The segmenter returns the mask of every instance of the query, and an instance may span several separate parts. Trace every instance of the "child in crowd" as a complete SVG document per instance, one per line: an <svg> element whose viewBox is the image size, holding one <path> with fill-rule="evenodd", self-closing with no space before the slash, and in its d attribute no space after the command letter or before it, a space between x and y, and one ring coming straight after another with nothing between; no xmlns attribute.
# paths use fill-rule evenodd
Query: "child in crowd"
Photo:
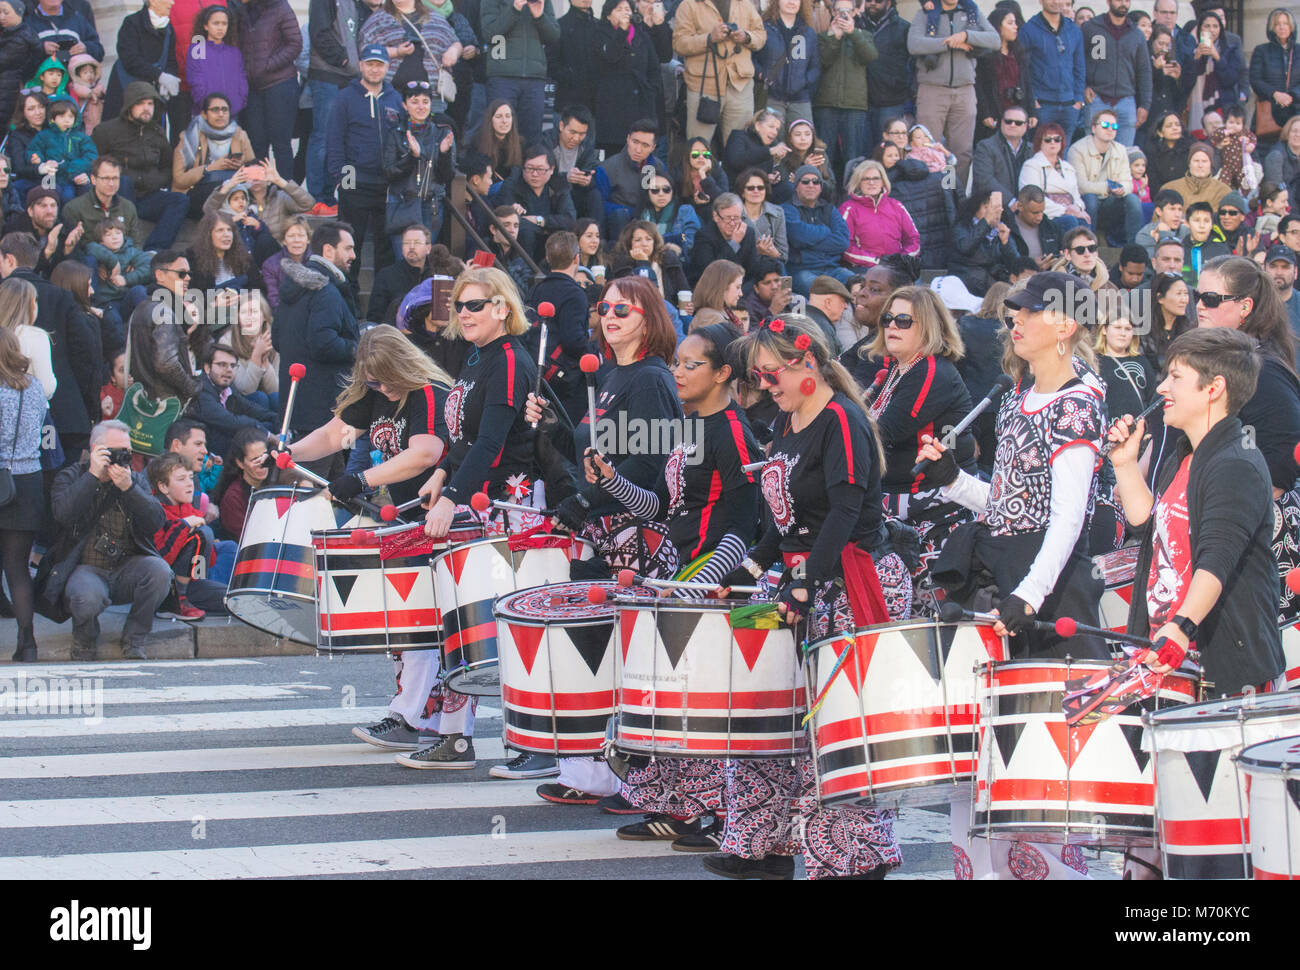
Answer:
<svg viewBox="0 0 1300 970"><path fill-rule="evenodd" d="M23 88L23 92L34 91L41 93L50 101L65 96L65 90L67 83L67 71L61 62L55 57L48 57L39 67L35 75Z"/></svg>
<svg viewBox="0 0 1300 970"><path fill-rule="evenodd" d="M1220 153L1221 165L1217 178L1248 197L1258 188L1262 175L1262 166L1251 157L1256 145L1254 135L1246 129L1246 118L1244 109L1239 105L1230 105L1224 111L1224 127L1212 136L1211 142Z"/></svg>
<svg viewBox="0 0 1300 970"><path fill-rule="evenodd" d="M244 243L250 253L277 249L274 239L263 221L259 220L257 207L252 200L250 187L239 183L230 190L219 210L231 216ZM214 193L205 204L205 211L214 199L219 201L218 193Z"/></svg>
<svg viewBox="0 0 1300 970"><path fill-rule="evenodd" d="M248 101L248 83L244 62L238 44L236 29L225 6L220 4L203 6L194 22L194 31L184 64L185 78L191 90L194 115L198 115L204 99L211 94L221 94L229 100L232 119L242 112Z"/></svg>
<svg viewBox="0 0 1300 970"><path fill-rule="evenodd" d="M1214 223L1214 210L1207 202L1195 202L1186 211L1188 234L1183 243L1185 254L1183 276L1189 286L1195 287L1202 266L1209 260L1221 255L1228 255L1230 251L1223 233Z"/></svg>
<svg viewBox="0 0 1300 970"><path fill-rule="evenodd" d="M151 461L146 472L148 480L160 502L166 517L165 524L154 535L154 544L161 556L171 565L176 578L180 603L179 615L185 620L200 620L207 614L189 603L190 582L205 577L213 561L215 551L212 543L201 530L205 525L204 517L192 504L194 496L194 478L181 455L169 452Z"/></svg>
<svg viewBox="0 0 1300 970"><path fill-rule="evenodd" d="M77 106L70 100L63 98L51 103L49 110L50 124L33 139L29 146L30 161L44 177L54 172L61 202L65 203L88 189L90 184L89 171L98 154L97 146L85 133L74 129L78 119Z"/></svg>
<svg viewBox="0 0 1300 970"><path fill-rule="evenodd" d="M105 94L105 86L101 81L102 72L100 63L88 54L74 54L69 63L70 74L66 92L74 100L80 111L80 119L82 130L90 136L102 119Z"/></svg>
<svg viewBox="0 0 1300 970"><path fill-rule="evenodd" d="M96 263L97 279L92 300L94 306L101 308L115 306L124 318L130 313L122 304L131 287L147 285L152 277L152 252L140 250L126 234L124 224L120 218L113 217L104 220L90 232L92 241L86 244L86 252Z"/></svg>
<svg viewBox="0 0 1300 970"><path fill-rule="evenodd" d="M116 418L121 409L126 388L126 358L124 349L115 355L111 362L111 377L108 383L104 384L100 391L101 413L102 419L106 420Z"/></svg>
<svg viewBox="0 0 1300 970"><path fill-rule="evenodd" d="M956 157L946 150L943 145L935 140L928 129L924 125L916 124L909 130L909 157L922 161L932 173L944 171L948 166L956 164Z"/></svg>
<svg viewBox="0 0 1300 970"><path fill-rule="evenodd" d="M1142 205L1143 217L1144 221L1149 221L1153 213L1153 205L1147 173L1147 158L1141 149L1135 146L1129 148L1127 153L1130 169L1132 192Z"/></svg>

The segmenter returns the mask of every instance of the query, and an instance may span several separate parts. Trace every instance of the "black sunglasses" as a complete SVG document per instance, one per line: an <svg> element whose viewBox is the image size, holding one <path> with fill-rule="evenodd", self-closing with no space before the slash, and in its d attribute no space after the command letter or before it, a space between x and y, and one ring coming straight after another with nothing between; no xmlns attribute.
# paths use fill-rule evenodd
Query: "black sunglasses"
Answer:
<svg viewBox="0 0 1300 970"><path fill-rule="evenodd" d="M892 324L899 330L910 330L914 323L914 317L908 314L894 314L890 312L886 312L880 315L880 324L882 328L887 327Z"/></svg>
<svg viewBox="0 0 1300 970"><path fill-rule="evenodd" d="M815 177L810 177L799 180L799 185L822 185L822 179Z"/></svg>
<svg viewBox="0 0 1300 970"><path fill-rule="evenodd" d="M1244 214L1240 210L1233 208L1222 208L1218 211L1220 216L1240 216Z"/></svg>
<svg viewBox="0 0 1300 970"><path fill-rule="evenodd" d="M1205 292L1194 289L1192 295L1194 303L1200 303L1210 309L1218 308L1223 302L1239 301L1241 297L1212 292Z"/></svg>
<svg viewBox="0 0 1300 970"><path fill-rule="evenodd" d="M1004 118L1002 123L1013 126L1023 126L1027 124L1027 120L1023 119Z"/></svg>
<svg viewBox="0 0 1300 970"><path fill-rule="evenodd" d="M648 189L649 194L668 194L672 191L671 186L653 186Z"/></svg>
<svg viewBox="0 0 1300 970"><path fill-rule="evenodd" d="M1094 243L1071 247L1071 251L1076 254L1095 253L1098 251L1098 244Z"/></svg>
<svg viewBox="0 0 1300 970"><path fill-rule="evenodd" d="M461 313L467 310L473 313L478 313L484 310L486 306L493 302L489 299L475 299L467 301L453 301L453 307L457 313Z"/></svg>

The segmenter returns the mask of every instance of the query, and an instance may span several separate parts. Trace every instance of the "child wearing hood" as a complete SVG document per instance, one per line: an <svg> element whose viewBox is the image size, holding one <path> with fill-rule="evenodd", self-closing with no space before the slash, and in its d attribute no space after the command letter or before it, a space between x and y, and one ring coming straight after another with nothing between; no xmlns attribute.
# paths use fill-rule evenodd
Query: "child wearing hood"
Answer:
<svg viewBox="0 0 1300 970"><path fill-rule="evenodd" d="M908 156L924 163L931 173L942 172L950 165L956 165L956 156L946 150L940 142L936 142L927 127L918 123L910 129L908 138L909 142Z"/></svg>
<svg viewBox="0 0 1300 970"><path fill-rule="evenodd" d="M67 84L67 73L62 63L55 56L49 56L41 63L32 79L24 86L23 91L40 91L50 102L65 96L65 91Z"/></svg>
<svg viewBox="0 0 1300 970"><path fill-rule="evenodd" d="M102 119L105 93L105 86L101 80L102 72L100 63L88 54L84 53L72 56L69 63L70 76L67 82L67 93L79 107L81 124L86 134L90 136Z"/></svg>
<svg viewBox="0 0 1300 970"><path fill-rule="evenodd" d="M219 211L231 217L250 254L265 251L269 245L272 251L277 248L273 236L260 218L248 184L228 182L229 190L224 186L209 197L204 204L204 214Z"/></svg>

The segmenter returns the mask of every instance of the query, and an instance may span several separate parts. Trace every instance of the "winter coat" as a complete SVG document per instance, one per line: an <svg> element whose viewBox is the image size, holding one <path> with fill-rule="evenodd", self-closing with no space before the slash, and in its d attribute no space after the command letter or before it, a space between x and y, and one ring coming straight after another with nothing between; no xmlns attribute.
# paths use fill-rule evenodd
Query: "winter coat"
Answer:
<svg viewBox="0 0 1300 970"><path fill-rule="evenodd" d="M175 297L169 290L157 286L148 299L137 305L129 320L131 353L128 369L131 380L141 384L148 395L156 400L169 397L179 399L183 407L197 395L199 386L189 329L193 322L187 315L182 322L175 322Z"/></svg>
<svg viewBox="0 0 1300 970"><path fill-rule="evenodd" d="M287 181L284 190L268 182L264 203L257 208L255 215L263 224L263 229L276 239L281 239L289 221L296 215L307 212L315 205L315 200L303 187L292 181ZM210 195L203 207L204 215L219 210L226 206L228 194L218 187ZM254 201L250 190L249 196L250 204Z"/></svg>
<svg viewBox="0 0 1300 970"><path fill-rule="evenodd" d="M1000 132L1000 125L990 132L983 125L983 119L992 118L1000 123L1002 113L1007 107L1018 106L1024 109L1029 116L1035 116L1034 95L1030 71L1030 57L1028 51L1018 44L1013 44L1010 55L1004 55L999 51L979 59L976 68L976 95L977 99L976 120L977 131L995 134ZM1018 79L1014 90L1001 90L998 81L1000 63L1005 59L1014 60L1018 68Z"/></svg>
<svg viewBox="0 0 1300 970"><path fill-rule="evenodd" d="M781 206L770 202L765 202L761 213L757 219L750 219L747 210L742 208L742 215L749 226L754 229L756 236L761 237L768 234L780 253L780 259L783 263L789 259L789 243L784 211Z"/></svg>
<svg viewBox="0 0 1300 970"><path fill-rule="evenodd" d="M105 117L116 117L123 107L124 85L129 88L131 80L145 81L157 88L160 74L165 73L180 77L181 73L177 58L175 44L175 32L168 27L156 30L152 25L147 7L143 7L138 11L124 18L117 34L117 51L120 68L116 67L111 71L105 101ZM158 111L155 117L160 119L162 112ZM130 77L124 79L123 72Z"/></svg>
<svg viewBox="0 0 1300 970"><path fill-rule="evenodd" d="M1062 16L1060 30L1054 33L1041 12L1029 18L1019 33L1018 42L1027 51L1030 82L1036 99L1043 104L1082 103L1085 97L1086 73L1082 30L1071 20Z"/></svg>
<svg viewBox="0 0 1300 970"><path fill-rule="evenodd" d="M113 155L124 163L124 174L131 178L138 199L171 185L171 164L172 148L158 120L162 114L163 108L156 89L148 82L138 81L127 86L120 114L96 127L92 137L101 155ZM130 110L144 100L154 100L155 106L154 118L143 124L130 119Z"/></svg>
<svg viewBox="0 0 1300 970"><path fill-rule="evenodd" d="M97 269L102 269L111 275L114 266L118 266L125 281L120 287L107 278L100 278L96 271L94 285L95 290L93 299L96 306L103 307L124 297L130 287L147 284L152 278L152 252L141 250L129 237L124 240L122 247L115 253L100 243L87 243L85 248L88 256L94 259Z"/></svg>
<svg viewBox="0 0 1300 970"><path fill-rule="evenodd" d="M796 14L792 35L791 49L787 49L783 22L763 21L767 37L766 43L754 55L758 74L765 82L769 99L787 102L811 102L822 73L819 45L820 41L816 31L806 24L800 15ZM795 49L795 42L802 40L801 49Z"/></svg>
<svg viewBox="0 0 1300 970"><path fill-rule="evenodd" d="M303 35L296 16L286 0L256 0L241 4L231 0L231 6L240 20L241 49L250 91L262 91L284 81L297 79L297 70L294 63L302 51Z"/></svg>
<svg viewBox="0 0 1300 970"><path fill-rule="evenodd" d="M992 228L986 220L960 220L954 228L954 240L951 261L952 272L959 277L972 295L983 296L994 281L1007 279L1012 261L1018 258L1018 249L1013 241L1001 242L996 235L990 236Z"/></svg>
<svg viewBox="0 0 1300 970"><path fill-rule="evenodd" d="M972 163L972 190L975 194L985 190L1002 191L1004 205L1017 195L1020 184L1020 174L1024 164L1033 153L1032 146L1028 138L1022 137L1018 148L1014 150L1004 136L999 132L980 141L974 148Z"/></svg>
<svg viewBox="0 0 1300 970"><path fill-rule="evenodd" d="M966 30L968 44L974 48L997 50L1000 46L1000 38L971 0L961 0L958 7L950 12L938 8L928 12L922 10L911 24L908 36L908 51L916 58L917 83L954 88L973 86L975 82L975 53L953 49L944 45L943 39Z"/></svg>
<svg viewBox="0 0 1300 970"><path fill-rule="evenodd" d="M71 294L26 269L18 269L10 276L30 282L36 288L38 313L34 324L50 335L51 361L58 386L49 401L52 422L57 431L68 434L85 434L99 418L99 391L102 350L100 334L79 314Z"/></svg>
<svg viewBox="0 0 1300 970"><path fill-rule="evenodd" d="M835 268L839 265L839 259L849 246L849 232L842 215L828 202L823 200L811 209L794 202L783 205L790 248L789 271L820 272Z"/></svg>
<svg viewBox="0 0 1300 970"><path fill-rule="evenodd" d="M1166 184L1164 188L1177 191L1184 200L1184 210L1195 202L1201 201L1208 202L1216 212L1223 197L1233 190L1225 183L1212 177L1200 178L1185 175L1184 177Z"/></svg>
<svg viewBox="0 0 1300 970"><path fill-rule="evenodd" d="M552 232L572 231L576 223L576 211L567 180L555 176L545 185L540 193L534 193L519 169L499 186L493 200L498 205L521 205L525 211L521 218L518 241L534 260L541 262L544 258L546 240ZM541 216L545 222L539 227L530 220L529 216Z"/></svg>
<svg viewBox="0 0 1300 970"><path fill-rule="evenodd" d="M955 207L951 193L943 187L943 173L930 173L922 163L910 159L906 159L887 172L891 185L890 195L901 203L913 220L921 240L921 265L924 270L946 269L948 263L953 225L955 221Z"/></svg>
<svg viewBox="0 0 1300 970"><path fill-rule="evenodd" d="M726 141L724 153L724 166L730 182L735 183L742 172L751 167L760 169L766 175L774 170L775 163L770 153L771 146L765 144L751 125L733 131Z"/></svg>
<svg viewBox="0 0 1300 970"><path fill-rule="evenodd" d="M819 36L819 53L822 69L822 74L813 103L815 107L829 107L841 109L866 111L869 105L866 68L878 55L870 34L864 30L856 29L837 40L829 31Z"/></svg>
<svg viewBox="0 0 1300 970"><path fill-rule="evenodd" d="M86 51L96 60L103 63L105 51L93 22L69 4L64 2L60 13L52 16L41 11L35 0L27 1L24 22L34 35L42 50L45 42L54 42L71 46L79 43L84 44Z"/></svg>
<svg viewBox="0 0 1300 970"><path fill-rule="evenodd" d="M849 236L849 244L844 253L845 262L852 267L868 268L877 264L882 256L897 253L918 257L921 247L919 233L911 217L902 204L885 194L877 201L862 195L852 195L841 204L839 211L845 222Z"/></svg>
<svg viewBox="0 0 1300 970"><path fill-rule="evenodd" d="M38 44L32 31L24 23L9 30L0 31L0 119L10 119L13 115L18 98L18 94L27 76L27 70L42 49Z"/></svg>
<svg viewBox="0 0 1300 970"><path fill-rule="evenodd" d="M186 416L201 423L207 432L209 446L213 454L223 455L228 453L233 435L242 428L259 426L270 432L275 422L275 413L250 401L232 387L225 401L221 400L220 393L206 373L199 379L199 392L186 409Z"/></svg>
<svg viewBox="0 0 1300 970"><path fill-rule="evenodd" d="M240 49L229 44L205 44L204 57L188 59L186 65L186 81L190 87L193 113L198 115L203 101L209 94L218 93L225 95L229 101L232 117L242 112L248 101L248 81L242 54Z"/></svg>
<svg viewBox="0 0 1300 970"><path fill-rule="evenodd" d="M127 238L138 240L142 233L137 211L133 203L115 194L107 207L100 204L93 189L76 197L63 207L62 219L65 225L74 226L79 222L83 225L85 232L82 240L89 240L95 228L107 218L121 219L124 225Z"/></svg>
<svg viewBox="0 0 1300 970"><path fill-rule="evenodd" d="M437 217L437 206L453 176L455 153L454 144L448 152L441 151L441 143L452 130L445 115L430 116L423 125L414 125L408 116L395 128L386 128L383 134L383 168L388 181L387 200L395 212L385 230L391 234L404 230L412 222L397 217L397 205L418 200L422 203L420 222L427 225ZM420 156L416 156L411 152L407 137L408 130L414 135L420 147ZM438 228L435 224L432 229L436 237Z"/></svg>
<svg viewBox="0 0 1300 970"><path fill-rule="evenodd" d="M660 57L651 34L652 29L643 24L633 26L633 39L629 45L626 32L619 32L606 20L600 20L595 29L596 46L593 55L596 66L595 129L599 143L605 145L622 145L632 124L641 119L660 121L656 96L660 89Z"/></svg>
<svg viewBox="0 0 1300 970"><path fill-rule="evenodd" d="M906 44L911 23L900 16L892 4L879 22L874 22L864 16L857 23L870 33L878 55L866 68L869 103L871 108L899 106L912 96L914 71Z"/></svg>
<svg viewBox="0 0 1300 970"><path fill-rule="evenodd" d="M666 244L676 244L684 254L689 254L693 247L696 234L702 225L693 206L674 198L665 209L658 212L648 208L643 208L637 218L654 223Z"/></svg>
<svg viewBox="0 0 1300 970"><path fill-rule="evenodd" d="M481 36L487 39L499 35L505 38L505 56L500 58L489 56L485 58L488 77L502 77L544 80L547 76L547 60L545 45L556 43L562 35L550 0L544 0L542 17L534 18L528 8L516 12L512 0L481 0Z"/></svg>
<svg viewBox="0 0 1300 970"><path fill-rule="evenodd" d="M358 32L361 25L360 8L364 8L363 0L310 0L308 16L309 60L308 80L328 81L340 88L359 76L359 49Z"/></svg>
<svg viewBox="0 0 1300 970"><path fill-rule="evenodd" d="M1143 33L1131 22L1117 41L1107 28L1103 14L1085 24L1082 29L1085 48L1089 54L1086 60L1086 74L1087 84L1103 102L1112 105L1123 98L1134 97L1138 106L1145 107L1151 103L1152 91L1152 63Z"/></svg>
<svg viewBox="0 0 1300 970"><path fill-rule="evenodd" d="M1051 198L1050 194L1069 195L1073 205L1083 208L1083 201L1079 191L1077 175L1072 164L1063 157L1059 158L1056 167L1050 164L1041 150L1027 160L1021 170L1019 186L1034 185L1042 189L1045 195L1045 213L1048 218L1055 218L1066 213L1066 204Z"/></svg>
<svg viewBox="0 0 1300 970"><path fill-rule="evenodd" d="M173 152L172 187L174 191L185 192L202 182L213 182L220 186L234 170L222 170L206 171L206 166L215 158L209 148L209 137L201 127L206 123L202 115L194 118ZM234 131L228 139L230 153L241 154L245 162L253 158L251 142L246 131L234 124ZM194 152L192 160L187 164L187 145L193 145Z"/></svg>
<svg viewBox="0 0 1300 970"><path fill-rule="evenodd" d="M287 369L294 363L304 363L313 379L299 384L292 421L294 431L311 431L332 419L334 403L343 380L354 364L360 331L357 320L357 308L348 280L337 276L333 268L318 256L313 256L303 265L287 260L282 261L281 301L272 330L274 348L280 356L280 385L288 388L291 379Z"/></svg>
<svg viewBox="0 0 1300 970"><path fill-rule="evenodd" d="M1187 170L1188 153L1193 143L1191 136L1185 133L1171 147L1167 146L1165 139L1153 135L1145 147L1148 165L1147 173L1152 199L1168 183L1180 178Z"/></svg>
<svg viewBox="0 0 1300 970"><path fill-rule="evenodd" d="M1104 155L1099 153L1091 135L1086 135L1069 147L1068 156L1075 172L1081 194L1092 194L1107 198L1109 191L1108 181L1119 182L1124 196L1132 192L1132 182L1126 148L1117 141L1112 142Z"/></svg>
<svg viewBox="0 0 1300 970"><path fill-rule="evenodd" d="M1297 49L1295 19L1286 8L1275 8L1264 22L1271 23L1275 14L1282 13L1291 20L1291 33L1287 46L1281 45L1273 31L1267 31L1268 41L1255 47L1250 58L1249 69L1249 84L1259 100L1270 100L1277 91L1291 94L1292 103L1284 108L1275 103L1271 104L1272 117L1280 126L1300 111L1300 53Z"/></svg>
<svg viewBox="0 0 1300 970"><path fill-rule="evenodd" d="M281 249L268 258L262 265L261 272L267 298L272 310L277 310L280 304L280 298L279 291L282 279L284 263L296 262L285 247Z"/></svg>
<svg viewBox="0 0 1300 970"><path fill-rule="evenodd" d="M326 168L331 185L339 185L344 164L355 166L356 188L376 190L387 187L382 165L382 134L384 130L396 128L405 114L400 95L386 82L378 95L371 95L358 78L341 89L332 108L331 121L326 140Z"/></svg>
<svg viewBox="0 0 1300 970"><path fill-rule="evenodd" d="M597 48L598 22L590 10L571 5L568 11L557 21L560 32L559 39L547 47L546 54L549 73L556 85L555 104L558 109L573 104L581 104L595 112L600 72L596 54Z"/></svg>
<svg viewBox="0 0 1300 970"><path fill-rule="evenodd" d="M756 6L743 2L731 4L728 22L735 24L749 35L749 46L740 46L738 53L733 42L712 45L707 37L713 28L724 21L717 7L709 0L682 0L675 12L673 31L673 49L685 68L684 79L688 90L711 96L719 88L725 92L729 85L738 89L744 88L755 76L754 56L767 43L767 34ZM705 82L706 64L708 76Z"/></svg>
<svg viewBox="0 0 1300 970"><path fill-rule="evenodd" d="M1230 32L1223 32L1216 45L1220 57L1213 64L1213 86L1207 81L1203 88L1206 111L1211 105L1222 107L1241 103L1247 93L1249 82L1244 53L1240 38ZM1185 92L1190 95L1198 78L1208 70L1212 59L1207 56L1194 58L1191 71L1183 71L1181 80Z"/></svg>
<svg viewBox="0 0 1300 970"><path fill-rule="evenodd" d="M31 162L29 147L31 142L39 132L29 127L24 120L21 127L15 127L8 132L8 141L4 152L12 159L12 178L21 179L34 183L40 183L42 176Z"/></svg>
<svg viewBox="0 0 1300 970"><path fill-rule="evenodd" d="M81 174L89 175L91 165L98 156L98 150L90 137L74 128L65 132L59 130L55 125L50 125L36 136L28 147L29 158L34 155L40 160L37 164L52 160L60 162L56 177L59 186L71 185L75 176Z"/></svg>

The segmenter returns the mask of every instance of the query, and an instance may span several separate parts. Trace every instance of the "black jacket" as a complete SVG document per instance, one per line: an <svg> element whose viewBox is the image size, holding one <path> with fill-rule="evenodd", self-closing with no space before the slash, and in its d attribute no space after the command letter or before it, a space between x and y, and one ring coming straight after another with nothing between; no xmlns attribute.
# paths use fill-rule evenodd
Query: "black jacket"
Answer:
<svg viewBox="0 0 1300 970"><path fill-rule="evenodd" d="M715 260L726 259L744 267L747 281L752 280L754 267L757 257L757 237L752 227L748 228L738 251L733 250L728 240L724 239L713 219L709 218L696 234L694 246L690 255L688 274L693 284L697 282L706 267Z"/></svg>
<svg viewBox="0 0 1300 970"><path fill-rule="evenodd" d="M1268 41L1255 47L1250 58L1249 67L1250 86L1259 100L1270 100L1277 91L1284 91L1292 96L1292 104L1282 108L1275 103L1271 105L1273 120L1279 124L1283 124L1297 113L1300 108L1296 102L1300 97L1300 54L1295 43L1294 22L1292 17L1292 33L1289 43L1283 48L1272 31L1268 32ZM1283 13L1290 17L1289 12L1283 9Z"/></svg>
<svg viewBox="0 0 1300 970"><path fill-rule="evenodd" d="M291 386L290 365L304 363L308 377L299 384L292 420L292 430L308 432L328 423L332 416L336 398L355 361L357 342L360 336L355 299L347 278L341 280L314 254L302 265L289 261L282 264L284 273L280 289L281 303L272 331L274 348L280 355L280 387L287 389ZM281 417L288 396L286 392L281 397Z"/></svg>
<svg viewBox="0 0 1300 970"><path fill-rule="evenodd" d="M1193 141L1185 132L1171 148L1167 146L1164 139L1157 137L1153 133L1145 149L1148 166L1148 178L1152 200L1166 183L1180 179L1188 173L1188 154Z"/></svg>
<svg viewBox="0 0 1300 970"><path fill-rule="evenodd" d="M999 62L1003 55L1000 50L979 58L976 63L976 94L977 98L976 131L986 137L989 130L983 124L983 119L990 117L999 123L992 130L993 135L999 133L1002 110L1009 106L1017 105L1024 109L1028 115L1033 116L1035 112L1030 70L1030 59L1028 51L1019 44L1013 44L1011 54L1019 68L1018 83L1014 90L1006 91L999 90L997 82L997 71Z"/></svg>
<svg viewBox="0 0 1300 970"><path fill-rule="evenodd" d="M140 10L124 18L118 30L116 51L123 70L133 79L146 81L156 87L161 73L181 76L175 52L175 34L166 27L160 30L154 28L151 23L148 9L142 6ZM124 90L120 70L110 71L105 98L103 118L108 119L118 116L123 104Z"/></svg>
<svg viewBox="0 0 1300 970"><path fill-rule="evenodd" d="M982 140L975 146L972 159L972 195L985 189L1001 191L1004 206L1018 195L1020 171L1023 165L1033 153L1029 138L1022 138L1018 150L1013 150L1003 135L999 132Z"/></svg>
<svg viewBox="0 0 1300 970"><path fill-rule="evenodd" d="M1039 243L1043 254L1057 254L1061 251L1063 234L1058 225L1051 219L1044 217L1040 223L1038 229ZM1029 253L1028 246L1019 230L1019 226L1013 214L1008 224L1011 231L1011 239L1020 255L1027 257Z"/></svg>
<svg viewBox="0 0 1300 970"><path fill-rule="evenodd" d="M636 25L633 41L629 46L625 32L619 34L606 19L597 23L593 56L595 63L593 82L596 86L595 101L595 130L597 143L609 149L623 147L629 127L639 119L650 118L662 125L659 108L662 98L661 61L671 60L671 33L666 24L654 29L642 24Z"/></svg>
<svg viewBox="0 0 1300 970"><path fill-rule="evenodd" d="M410 290L431 274L422 267L413 267L398 253L399 257L394 263L375 274L365 317L367 321L374 323L395 323L397 311L402 300Z"/></svg>
<svg viewBox="0 0 1300 970"><path fill-rule="evenodd" d="M771 146L764 144L755 130L751 127L734 130L726 142L724 154L724 164L730 181L735 184L742 172L751 167L758 168L766 174L774 170L774 162L770 152Z"/></svg>
<svg viewBox="0 0 1300 970"><path fill-rule="evenodd" d="M560 109L573 104L580 104L595 112L599 67L596 56L598 24L590 9L585 10L571 5L568 11L557 20L562 34L555 44L547 46L548 75L555 81L555 108Z"/></svg>
<svg viewBox="0 0 1300 970"><path fill-rule="evenodd" d="M1004 245L995 234L990 239L991 227L984 219L976 220L959 220L953 231L954 240L951 261L951 271L958 276L973 295L984 296L992 282L1007 279L1011 266L1011 260L1019 254L1010 237Z"/></svg>
<svg viewBox="0 0 1300 970"><path fill-rule="evenodd" d="M951 248L952 228L956 218L953 194L943 187L944 174L940 172L931 173L923 163L914 159L905 159L887 172L891 185L890 195L901 203L912 217L921 239L921 256L922 268L928 270L947 270Z"/></svg>
<svg viewBox="0 0 1300 970"><path fill-rule="evenodd" d="M1187 489L1188 512L1193 568L1209 570L1224 586L1217 603L1200 625L1196 640L1205 674L1221 695L1239 693L1246 685L1260 685L1283 672L1283 658L1277 619L1279 590L1277 564L1271 548L1274 520L1274 507L1268 468L1260 451L1246 444L1242 420L1230 416L1211 429L1193 454L1185 436L1159 466L1154 494L1161 495L1173 480L1184 457L1192 453ZM1135 580L1127 631L1145 637L1151 633L1144 590L1153 554L1154 516L1141 526L1142 540Z"/></svg>
<svg viewBox="0 0 1300 970"><path fill-rule="evenodd" d="M207 330L200 325L192 335L187 332L192 324L188 318L178 323L176 319L177 302L172 293L162 287L153 287L149 298L137 305L128 322L131 342L131 358L128 364L131 380L141 383L147 394L156 399L175 397L185 406L199 393L198 376L194 373L191 352L194 343L203 340ZM193 355L201 359L202 352Z"/></svg>
<svg viewBox="0 0 1300 970"><path fill-rule="evenodd" d="M54 428L62 434L86 434L100 416L99 394L102 360L101 335L90 323L91 319L80 313L71 294L26 269L18 269L11 276L31 283L36 289L38 310L35 325L50 334L52 365L58 387L49 402Z"/></svg>
<svg viewBox="0 0 1300 970"><path fill-rule="evenodd" d="M915 88L915 76L913 64L908 52L907 37L911 25L892 6L878 24L863 16L859 18L857 25L871 32L878 56L866 66L868 85L868 103L871 108L899 106L907 101Z"/></svg>
<svg viewBox="0 0 1300 970"><path fill-rule="evenodd" d="M198 380L200 393L190 402L186 415L202 423L207 430L208 442L214 454L223 455L228 453L232 437L239 428L261 426L269 432L274 428L276 414L250 401L232 388L229 396L223 404L218 390L207 375L203 374Z"/></svg>
<svg viewBox="0 0 1300 970"><path fill-rule="evenodd" d="M1264 354L1255 394L1242 408L1239 417L1242 425L1253 429L1255 446L1267 464L1274 487L1289 491L1293 489L1300 474L1294 455L1295 443L1300 440L1300 380L1271 354Z"/></svg>
<svg viewBox="0 0 1300 970"><path fill-rule="evenodd" d="M111 154L124 163L124 174L132 178L137 200L160 189L168 189L171 183L173 155L172 148L161 126L164 109L156 89L148 82L139 81L128 84L119 116L106 118L94 130L92 137L101 155ZM132 108L146 100L154 100L155 108L153 119L142 124L132 119L129 114Z"/></svg>
<svg viewBox="0 0 1300 970"><path fill-rule="evenodd" d="M43 56L43 48L37 42L35 35L26 24L20 23L17 27L0 32L0 119L9 120L13 115L19 92L30 76L28 69L39 53Z"/></svg>
<svg viewBox="0 0 1300 970"><path fill-rule="evenodd" d="M497 205L520 205L526 210L520 221L518 242L539 263L544 259L546 241L552 233L559 231L572 231L576 223L576 211L567 179L555 174L545 186L540 194L535 194L519 169L502 183L494 200ZM534 216L540 216L544 221L541 227L530 220Z"/></svg>
<svg viewBox="0 0 1300 970"><path fill-rule="evenodd" d="M586 405L584 379L579 366L580 358L590 350L590 333L588 299L582 286L566 274L551 272L533 286L527 297L527 306L534 311L541 302L551 302L556 314L549 320L546 352L547 366L543 375L561 401L572 420L580 421ZM535 357L539 341L539 328L535 328L523 336L525 345Z"/></svg>

